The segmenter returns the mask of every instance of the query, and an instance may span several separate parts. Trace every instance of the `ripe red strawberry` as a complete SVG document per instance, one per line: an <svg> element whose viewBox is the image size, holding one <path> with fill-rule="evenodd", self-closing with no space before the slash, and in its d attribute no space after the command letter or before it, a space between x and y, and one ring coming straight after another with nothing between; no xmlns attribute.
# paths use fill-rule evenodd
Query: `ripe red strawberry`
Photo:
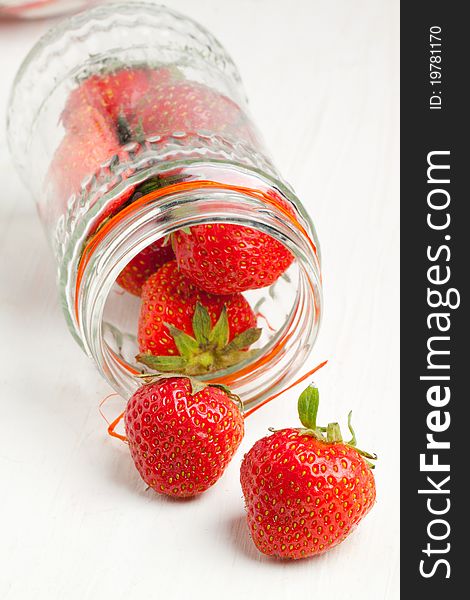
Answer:
<svg viewBox="0 0 470 600"><path fill-rule="evenodd" d="M147 247L132 259L121 272L116 281L124 289L130 293L137 296L141 296L142 291L142 287L146 280L163 265L174 258L174 254L170 243L165 243L165 239L161 238Z"/></svg>
<svg viewBox="0 0 470 600"><path fill-rule="evenodd" d="M238 105L227 97L205 85L189 80L169 80L157 82L139 104L135 114L135 118L130 120L130 125L134 132L144 135L156 134L161 135L170 135L176 132L196 133L201 131L228 137L249 143L257 143L255 136L246 117Z"/></svg>
<svg viewBox="0 0 470 600"><path fill-rule="evenodd" d="M216 386L205 386L186 377L161 378L139 388L129 401L125 413L125 425L130 451L136 467L145 483L159 493L182 498L196 495L205 491L219 479L239 446L244 434L244 421L236 402L240 400L231 394L228 389Z"/></svg>
<svg viewBox="0 0 470 600"><path fill-rule="evenodd" d="M242 226L229 224L210 224L194 226L187 233L181 230L174 234L172 242L179 268L187 278L206 291L215 294L230 294L247 290L260 288L271 285L284 273L294 260L292 253L278 241L261 231Z"/></svg>
<svg viewBox="0 0 470 600"><path fill-rule="evenodd" d="M118 129L122 143L129 141L129 132L119 131L119 127L125 127L125 122L119 120L123 118L126 120L134 118L137 105L149 92L154 86L171 80L178 75L176 70L164 67L153 69L146 67L134 67L132 68L121 68L108 73L92 75L83 81L69 96L62 118L64 125L67 129L74 126L76 113L84 108L91 107L110 118Z"/></svg>
<svg viewBox="0 0 470 600"><path fill-rule="evenodd" d="M266 554L283 558L297 559L323 553L343 541L369 511L375 502L376 490L371 465L364 457L377 458L355 448L355 435L348 420L353 440L344 444L338 423L330 423L327 428L317 427L316 420L319 398L317 389L311 385L299 397L299 415L305 429L292 428L280 430L258 441L244 457L241 468L241 482L246 504L249 526L253 541L260 551Z"/></svg>
<svg viewBox="0 0 470 600"><path fill-rule="evenodd" d="M158 371L182 372L189 374L198 375L230 366L248 358L251 354L245 350L259 338L261 330L256 328L256 318L249 304L241 294L226 296L215 296L202 291L184 277L177 267L176 261L170 261L164 265L145 282L142 291L142 302L139 323L138 340L141 353L137 358L141 362Z"/></svg>
<svg viewBox="0 0 470 600"><path fill-rule="evenodd" d="M84 107L77 110L74 115L74 122L66 133L55 153L49 169L49 178L55 186L55 192L61 199L65 200L73 193L78 191L82 182L85 178L94 174L102 164L119 152L119 140L114 126L109 117L103 114L93 107Z"/></svg>

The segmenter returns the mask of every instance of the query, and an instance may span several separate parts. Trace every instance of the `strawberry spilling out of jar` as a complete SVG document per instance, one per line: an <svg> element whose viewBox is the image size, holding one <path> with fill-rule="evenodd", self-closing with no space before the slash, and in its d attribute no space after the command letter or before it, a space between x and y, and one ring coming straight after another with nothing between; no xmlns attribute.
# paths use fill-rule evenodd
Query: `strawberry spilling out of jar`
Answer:
<svg viewBox="0 0 470 600"><path fill-rule="evenodd" d="M206 291L215 294L230 294L265 287L274 283L287 269L292 263L294 259L290 251L282 244L267 234L255 229L231 224L209 224L192 227L189 233L181 230L173 236L173 244L178 265L188 279Z"/></svg>
<svg viewBox="0 0 470 600"><path fill-rule="evenodd" d="M148 246L131 260L121 272L116 281L123 289L136 296L141 296L143 286L149 277L170 260L174 259L174 253L171 246L165 238L161 238Z"/></svg>
<svg viewBox="0 0 470 600"><path fill-rule="evenodd" d="M245 298L240 294L221 296L206 293L187 280L177 266L176 261L171 261L163 266L147 280L143 287L138 337L140 352L137 358L142 363L157 371L185 373L191 375L200 375L229 367L249 358L257 352L247 349L258 340L262 330L256 327L256 316Z"/></svg>
<svg viewBox="0 0 470 600"><path fill-rule="evenodd" d="M199 495L216 483L225 470L243 439L244 431L244 420L239 408L240 400L223 386L205 385L187 377L160 377L139 388L129 401L125 413L125 427L131 455L138 472L147 485L158 493L178 498L185 498Z"/></svg>

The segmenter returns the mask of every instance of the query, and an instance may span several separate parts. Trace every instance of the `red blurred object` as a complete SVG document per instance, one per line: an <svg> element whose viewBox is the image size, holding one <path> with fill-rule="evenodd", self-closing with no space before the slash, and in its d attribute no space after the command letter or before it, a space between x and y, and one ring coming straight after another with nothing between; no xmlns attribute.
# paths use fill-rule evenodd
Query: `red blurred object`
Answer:
<svg viewBox="0 0 470 600"><path fill-rule="evenodd" d="M98 0L0 0L0 18L4 17L13 18L42 18L60 15L80 10L88 7L98 2Z"/></svg>

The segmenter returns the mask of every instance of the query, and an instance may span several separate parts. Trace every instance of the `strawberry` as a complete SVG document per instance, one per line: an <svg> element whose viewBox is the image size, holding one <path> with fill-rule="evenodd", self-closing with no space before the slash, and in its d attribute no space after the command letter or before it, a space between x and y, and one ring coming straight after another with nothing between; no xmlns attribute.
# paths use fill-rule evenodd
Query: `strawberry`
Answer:
<svg viewBox="0 0 470 600"><path fill-rule="evenodd" d="M73 124L67 132L56 150L50 166L48 178L55 184L55 192L60 198L65 200L73 193L78 191L82 182L85 178L94 174L103 163L119 152L119 140L114 126L111 120L96 109L91 107L82 107L75 112Z"/></svg>
<svg viewBox="0 0 470 600"><path fill-rule="evenodd" d="M189 280L195 283L205 291L215 294L229 294L268 286L275 282L293 262L294 258L290 251L278 241L261 231L242 226L229 224L206 224L192 227L189 232L181 230L174 234L172 242L179 268Z"/></svg>
<svg viewBox="0 0 470 600"><path fill-rule="evenodd" d="M62 117L62 122L65 128L65 136L56 151L50 166L48 179L55 185L54 193L66 200L73 192L77 192L85 178L94 174L103 163L118 153L121 145L131 140L131 133L127 124L127 119L133 116L136 105L153 86L180 76L177 70L172 67L151 68L147 67L120 68L110 73L92 75L86 79L69 95ZM123 205L135 193L133 188L111 203L102 217L100 223Z"/></svg>
<svg viewBox="0 0 470 600"><path fill-rule="evenodd" d="M205 491L220 478L241 442L244 432L244 422L238 406L239 399L222 386L205 386L186 377L161 378L138 389L128 402L125 413L125 426L131 455L136 467L145 483L159 493L181 498L194 496Z"/></svg>
<svg viewBox="0 0 470 600"><path fill-rule="evenodd" d="M165 245L165 239L161 238L147 247L132 259L121 272L116 281L124 289L133 295L140 296L142 292L142 287L146 280L163 265L174 258L174 254L170 243Z"/></svg>
<svg viewBox="0 0 470 600"><path fill-rule="evenodd" d="M215 296L202 291L184 277L177 267L176 261L170 261L164 265L145 282L142 291L142 302L139 323L138 338L140 353L137 360L156 370L184 373L198 375L228 367L248 358L255 352L245 350L261 336L261 330L256 328L256 318L248 303L241 294L222 296Z"/></svg>
<svg viewBox="0 0 470 600"><path fill-rule="evenodd" d="M284 558L296 559L321 554L342 542L370 510L376 499L375 481L368 458L373 459L377 457L356 449L355 435L350 422L351 412L348 423L353 439L347 443L343 442L338 423L330 423L327 428L318 427L316 422L319 400L318 390L310 385L300 396L298 405L300 418L305 429L292 428L280 430L258 441L244 457L241 468L241 482L247 510L248 522L253 541L260 551L268 555Z"/></svg>
<svg viewBox="0 0 470 600"><path fill-rule="evenodd" d="M126 125L128 119L134 118L136 108L138 104L149 92L153 87L166 81L170 81L177 76L177 71L173 68L162 67L154 69L146 67L137 67L133 68L121 68L108 73L92 75L86 79L70 94L64 111L62 115L62 120L66 129L73 127L76 121L76 114L85 108L90 107L97 110L102 114L109 117L114 123L122 143L127 143L130 139L130 133Z"/></svg>
<svg viewBox="0 0 470 600"><path fill-rule="evenodd" d="M246 117L237 104L225 96L205 85L189 80L178 79L158 81L149 91L139 104L134 117L130 122L131 129L138 135L171 135L176 132L196 133L202 131L222 136L226 136L250 143L256 143L255 136Z"/></svg>

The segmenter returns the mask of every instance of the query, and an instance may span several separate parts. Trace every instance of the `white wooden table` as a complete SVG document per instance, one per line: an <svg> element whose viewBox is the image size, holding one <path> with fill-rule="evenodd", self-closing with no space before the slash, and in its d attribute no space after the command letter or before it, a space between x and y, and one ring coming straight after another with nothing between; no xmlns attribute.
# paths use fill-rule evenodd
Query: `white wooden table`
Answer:
<svg viewBox="0 0 470 600"><path fill-rule="evenodd" d="M172 599L313 598L376 600L398 598L399 441L398 284L398 0L296 0L197 0L169 0L167 4L198 19L219 37L240 67L254 114L281 171L294 186L314 218L322 244L326 308L320 336L310 366L328 357L330 363L315 377L322 394L322 420L343 418L352 407L360 444L380 455L377 469L378 503L347 542L320 558L287 564L261 557L248 537L238 476L242 454L271 427L296 425L296 390L286 394L250 418L242 447L219 484L197 500L184 503L168 500L146 490L132 464L126 447L108 437L97 405L110 391L68 333L56 298L55 267L30 198L16 176L9 159L3 124L0 130L0 404L0 599ZM4 114L11 81L26 51L51 23L0 23L0 113ZM110 416L122 408L124 401L112 397L105 408Z"/></svg>

